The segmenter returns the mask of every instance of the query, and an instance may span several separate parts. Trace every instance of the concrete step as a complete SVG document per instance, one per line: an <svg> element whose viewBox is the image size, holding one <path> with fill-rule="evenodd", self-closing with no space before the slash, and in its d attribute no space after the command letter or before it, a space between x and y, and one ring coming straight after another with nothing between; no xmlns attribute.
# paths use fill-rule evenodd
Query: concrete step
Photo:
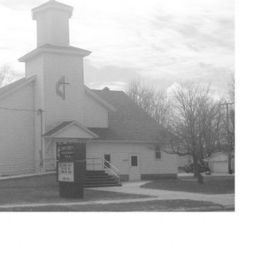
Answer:
<svg viewBox="0 0 260 260"><path fill-rule="evenodd" d="M86 171L86 175L93 175L91 174L96 175L100 174L103 175L107 173L103 170L98 170L96 171Z"/></svg>
<svg viewBox="0 0 260 260"><path fill-rule="evenodd" d="M113 176L105 174L103 175L85 175L84 178L92 179L97 178L97 179L100 178L113 177Z"/></svg>
<svg viewBox="0 0 260 260"><path fill-rule="evenodd" d="M87 188L102 187L109 187L118 186L122 186L121 184L117 183L112 183L114 184L110 183L112 184L107 183L103 183L101 184L85 184L84 187Z"/></svg>
<svg viewBox="0 0 260 260"><path fill-rule="evenodd" d="M109 175L104 171L87 171L84 177L84 187L100 187L115 186L119 186L121 185L117 179L116 177Z"/></svg>
<svg viewBox="0 0 260 260"><path fill-rule="evenodd" d="M85 183L116 183L116 181L111 179L105 179L103 180L85 180L84 184Z"/></svg>

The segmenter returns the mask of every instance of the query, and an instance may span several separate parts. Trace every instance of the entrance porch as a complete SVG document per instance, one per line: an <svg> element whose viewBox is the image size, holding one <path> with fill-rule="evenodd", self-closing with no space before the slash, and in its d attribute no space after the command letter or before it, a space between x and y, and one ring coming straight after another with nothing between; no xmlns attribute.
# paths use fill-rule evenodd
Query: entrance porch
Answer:
<svg viewBox="0 0 260 260"><path fill-rule="evenodd" d="M79 123L75 121L70 121L66 122L63 122L59 124L44 135L45 139L45 147L46 147L44 160L45 168L47 171L51 169L53 170L56 169L57 155L57 149L58 144L64 143L68 143L75 144L78 153L82 153L81 154L80 158L85 158L82 163L85 163L84 186L89 187L117 186L121 185L119 175L119 171L110 161L105 158L97 157L87 157L86 150L89 141L98 138L98 136L87 128Z"/></svg>

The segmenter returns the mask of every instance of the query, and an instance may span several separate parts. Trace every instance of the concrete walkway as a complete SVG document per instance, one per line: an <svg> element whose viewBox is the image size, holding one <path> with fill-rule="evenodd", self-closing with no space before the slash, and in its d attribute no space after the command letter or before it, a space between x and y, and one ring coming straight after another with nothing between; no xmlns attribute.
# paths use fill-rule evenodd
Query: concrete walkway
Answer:
<svg viewBox="0 0 260 260"><path fill-rule="evenodd" d="M123 186L119 187L109 187L91 188L95 190L110 191L124 193L136 194L141 195L153 196L157 197L150 200L154 200L157 199L160 200L171 200L184 199L202 201L206 201L222 205L223 206L234 207L234 194L208 194L194 193L178 191L171 191L143 188L139 187L148 182L131 182L127 183L124 183ZM141 202L144 199L140 199Z"/></svg>

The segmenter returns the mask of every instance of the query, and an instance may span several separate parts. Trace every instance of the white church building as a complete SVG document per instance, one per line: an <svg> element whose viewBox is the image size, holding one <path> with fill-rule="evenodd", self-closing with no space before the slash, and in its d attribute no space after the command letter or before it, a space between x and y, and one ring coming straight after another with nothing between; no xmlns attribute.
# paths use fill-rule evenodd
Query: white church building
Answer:
<svg viewBox="0 0 260 260"><path fill-rule="evenodd" d="M136 180L170 176L174 176L178 170L178 160L177 155L166 153L158 143L158 138L161 132L166 130L156 122L140 108L122 91L114 91L107 88L100 90L93 90L84 85L83 68L83 59L92 53L87 50L70 46L69 31L69 20L72 15L73 7L55 1L49 1L31 10L33 18L37 24L37 48L21 57L19 61L25 63L25 77L0 89L0 176L48 172L56 169L56 143L61 142L80 142L86 144L86 173L90 171L101 170L108 166L116 172L123 180Z"/></svg>

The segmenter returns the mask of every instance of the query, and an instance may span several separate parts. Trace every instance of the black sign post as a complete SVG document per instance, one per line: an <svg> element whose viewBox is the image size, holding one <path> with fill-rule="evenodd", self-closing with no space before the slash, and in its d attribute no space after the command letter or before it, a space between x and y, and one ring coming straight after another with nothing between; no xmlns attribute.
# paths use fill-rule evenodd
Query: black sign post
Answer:
<svg viewBox="0 0 260 260"><path fill-rule="evenodd" d="M60 197L67 198L83 198L84 194L83 181L86 165L85 158L85 144L77 143L57 143L57 173L59 185L59 191Z"/></svg>

